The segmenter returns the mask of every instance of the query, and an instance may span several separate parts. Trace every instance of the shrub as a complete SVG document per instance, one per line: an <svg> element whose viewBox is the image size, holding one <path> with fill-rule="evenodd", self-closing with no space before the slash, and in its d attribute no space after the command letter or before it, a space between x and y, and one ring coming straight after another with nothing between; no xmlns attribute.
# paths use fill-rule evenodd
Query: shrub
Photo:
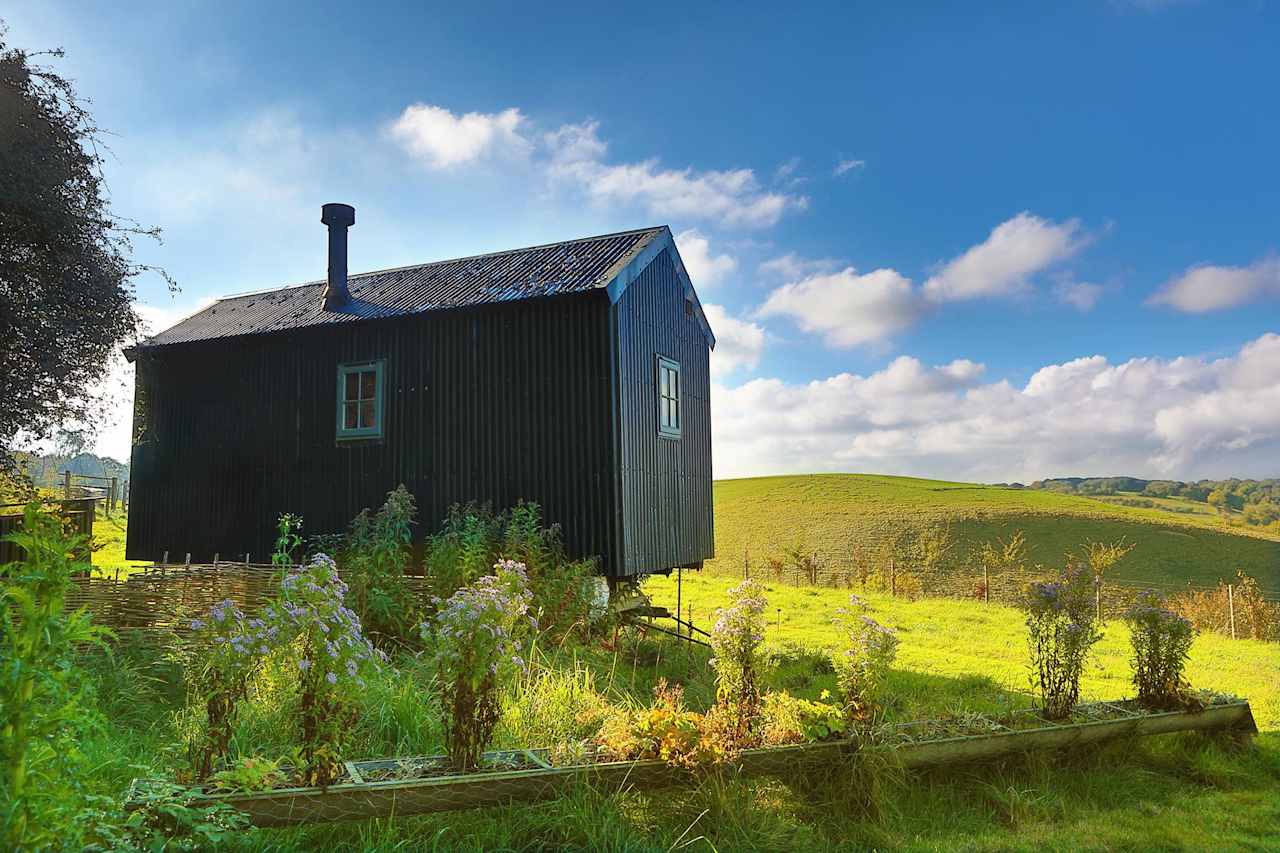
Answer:
<svg viewBox="0 0 1280 853"><path fill-rule="evenodd" d="M289 513L285 513L279 516L277 523L277 537L274 551L272 555L272 565L280 569L286 570L295 563L295 558L302 545L302 538L301 534L303 521L300 516Z"/></svg>
<svg viewBox="0 0 1280 853"><path fill-rule="evenodd" d="M786 693L772 692L766 694L763 699L761 714L761 734L763 743L772 746L791 744L819 742L843 735L845 728L844 710L837 705L825 701L830 695L824 690L820 701L812 701L793 697Z"/></svg>
<svg viewBox="0 0 1280 853"><path fill-rule="evenodd" d="M733 743L726 730L724 716L715 709L706 715L684 709L682 689L661 679L655 688L653 706L646 709L625 711L605 719L596 738L600 756L610 760L629 760L658 759L680 766L691 768L721 763L732 754Z"/></svg>
<svg viewBox="0 0 1280 853"><path fill-rule="evenodd" d="M1280 603L1270 602L1264 598L1255 579L1238 571L1229 596L1228 583L1222 582L1213 590L1189 590L1171 599L1170 607L1188 619L1198 631L1210 631L1231 635L1231 610L1234 606L1236 637L1280 641Z"/></svg>
<svg viewBox="0 0 1280 853"><path fill-rule="evenodd" d="M710 641L714 656L710 661L717 673L717 698L729 717L731 736L736 743L746 744L752 741L754 727L760 704L760 676L761 660L759 648L764 636L764 610L766 605L762 585L748 578L729 590L731 606L716 610L716 621L711 631Z"/></svg>
<svg viewBox="0 0 1280 853"><path fill-rule="evenodd" d="M68 843L67 829L84 803L75 762L77 736L96 725L97 717L82 701L84 685L74 659L78 645L101 644L108 631L92 624L85 608L67 614L64 603L74 575L89 569L72 556L83 551L85 538L64 533L60 520L43 512L34 501L25 507L22 530L4 538L21 548L25 559L0 566L0 722L0 840L7 849L35 849Z"/></svg>
<svg viewBox="0 0 1280 853"><path fill-rule="evenodd" d="M851 723L870 720L881 705L881 698L889 670L896 655L899 640L893 630L879 623L869 615L869 606L858 595L850 595L850 606L838 610L834 621L840 632L843 648L832 658L846 718Z"/></svg>
<svg viewBox="0 0 1280 853"><path fill-rule="evenodd" d="M1027 588L1024 599L1031 657L1031 685L1040 695L1043 713L1050 719L1068 718L1079 699L1079 680L1089 651L1102 637L1095 618L1092 573L1070 563L1057 581L1032 583Z"/></svg>
<svg viewBox="0 0 1280 853"><path fill-rule="evenodd" d="M409 638L410 628L420 621L415 600L403 578L411 560L412 527L416 516L416 505L412 495L401 485L387 494L385 504L373 515L365 508L352 522L338 557L350 589L351 608L360 618L363 626L376 638L404 641Z"/></svg>
<svg viewBox="0 0 1280 853"><path fill-rule="evenodd" d="M501 690L513 673L524 670L524 638L530 629L536 630L537 624L528 613L531 597L525 566L512 560L494 564L494 574L482 577L473 585L459 589L446 602L437 602L440 608L433 622L421 624L422 639L434 644L434 663L442 685L443 723L446 750L455 768L463 771L477 769L499 718Z"/></svg>
<svg viewBox="0 0 1280 853"><path fill-rule="evenodd" d="M364 677L383 657L364 636L359 617L344 604L348 586L339 578L334 561L325 554L317 554L306 565L294 568L282 581L280 599L268 608L269 629L275 629L278 636L291 638L297 649L297 720L300 730L303 783L310 785L329 785L340 776L342 747L356 720L358 694L365 686Z"/></svg>
<svg viewBox="0 0 1280 853"><path fill-rule="evenodd" d="M1141 592L1136 601L1126 612L1124 618L1130 629L1133 648L1133 680L1138 692L1138 702L1151 709L1173 709L1183 706L1188 685L1183 680L1183 670L1196 632L1190 621L1168 609L1163 596L1153 590Z"/></svg>
<svg viewBox="0 0 1280 853"><path fill-rule="evenodd" d="M498 561L511 560L524 564L532 597L530 607L547 639L555 640L589 625L594 597L592 581L596 574L594 561L571 561L564 552L558 526L544 527L538 504L521 502L508 511L495 515L488 505L471 504L452 507L440 533L427 540L426 563L429 582L436 599L445 600L461 587L473 583Z"/></svg>
<svg viewBox="0 0 1280 853"><path fill-rule="evenodd" d="M228 755L239 704L245 697L248 680L276 645L279 627L267 625L262 619L248 620L229 598L213 606L206 618L191 620L192 634L179 645L177 657L184 669L189 699L198 706L203 721L189 737L188 754L195 780L206 780Z"/></svg>

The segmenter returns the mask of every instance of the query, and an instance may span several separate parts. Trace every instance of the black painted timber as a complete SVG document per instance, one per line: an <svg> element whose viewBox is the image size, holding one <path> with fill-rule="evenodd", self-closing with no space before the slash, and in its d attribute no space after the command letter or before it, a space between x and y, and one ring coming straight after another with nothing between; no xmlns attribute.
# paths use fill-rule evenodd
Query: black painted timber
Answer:
<svg viewBox="0 0 1280 853"><path fill-rule="evenodd" d="M522 499L540 503L547 523L560 523L568 550L577 557L597 557L606 576L630 576L699 563L712 555L708 342L695 319L685 313L685 294L670 252L662 251L612 305L604 289L348 323L323 324L268 333L138 348L128 559L150 560L191 554L194 561L267 558L273 546L275 520L283 511L303 515L306 534L341 531L361 508L379 506L387 492L402 482L416 497L423 529L430 531L454 503L477 500L505 508ZM371 441L336 440L337 365L364 360L385 360L384 437ZM684 434L679 441L658 437L654 366L657 353L680 360L685 389Z"/></svg>

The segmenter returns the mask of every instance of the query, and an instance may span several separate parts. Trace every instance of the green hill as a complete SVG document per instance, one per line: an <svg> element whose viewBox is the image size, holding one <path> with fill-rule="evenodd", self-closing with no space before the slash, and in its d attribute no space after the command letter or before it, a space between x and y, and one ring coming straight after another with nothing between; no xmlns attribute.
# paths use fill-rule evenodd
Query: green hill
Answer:
<svg viewBox="0 0 1280 853"><path fill-rule="evenodd" d="M1137 547L1114 568L1111 578L1124 582L1180 585L1186 583L1213 584L1242 570L1255 577L1266 591L1280 591L1280 540L1270 533L1233 525L1216 516L1121 505L1104 500L1045 491L874 475L827 474L716 481L714 488L717 559L709 568L739 572L746 552L756 564L766 556L783 554L789 547L804 546L819 550L825 565L841 571L851 567L856 549L873 549L894 530L949 524L958 543L953 559L960 560L978 543L1024 531L1033 562L1055 565L1084 541L1114 541L1123 537Z"/></svg>

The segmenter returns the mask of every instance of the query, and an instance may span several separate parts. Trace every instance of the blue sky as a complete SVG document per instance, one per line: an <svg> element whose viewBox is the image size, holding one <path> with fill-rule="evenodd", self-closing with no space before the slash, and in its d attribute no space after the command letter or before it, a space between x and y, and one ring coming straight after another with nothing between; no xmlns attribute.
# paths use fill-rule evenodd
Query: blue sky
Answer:
<svg viewBox="0 0 1280 853"><path fill-rule="evenodd" d="M117 211L165 229L163 246L139 245L138 260L165 265L183 287L172 300L157 279L138 280L138 299L160 326L216 296L324 276L323 201L354 203L352 270L378 268L659 223L670 224L720 338L713 398L719 475L818 470L861 470L991 480L1116 473L1181 477L1280 474L1280 121L1273 88L1280 77L1280 15L1271 4L1098 2L1046 4L849 4L712 8L539 5L209 4L132 4L127 15L99 3L9 4L9 42L25 48L66 47L58 66L92 99L98 122L114 134L108 177ZM125 419L102 434L101 449L124 455Z"/></svg>

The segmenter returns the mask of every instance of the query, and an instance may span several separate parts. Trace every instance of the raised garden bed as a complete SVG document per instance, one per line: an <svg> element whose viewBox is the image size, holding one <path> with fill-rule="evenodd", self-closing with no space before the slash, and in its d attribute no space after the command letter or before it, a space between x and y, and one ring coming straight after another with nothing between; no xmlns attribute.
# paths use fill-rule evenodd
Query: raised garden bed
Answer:
<svg viewBox="0 0 1280 853"><path fill-rule="evenodd" d="M346 762L348 780L325 788L285 788L249 793L196 793L199 800L224 803L248 814L253 824L263 827L428 813L547 799L582 781L609 789L661 787L696 780L696 773L659 760L647 760L552 766L546 750L511 750L485 754L491 768L468 774L451 773L440 756ZM1088 745L1115 739L1184 731L1227 731L1249 736L1257 731L1247 700L1225 700L1195 711L1145 712L1126 702L1084 705L1072 721L1054 724L1025 713L1003 722L980 718L957 721L925 721L880 729L869 745L849 740L743 750L727 768L744 776L781 775L854 756L860 749L888 753L905 768L983 761L1015 754ZM128 805L135 806L146 798L147 781L137 780L131 788ZM983 731L939 736L940 731Z"/></svg>

